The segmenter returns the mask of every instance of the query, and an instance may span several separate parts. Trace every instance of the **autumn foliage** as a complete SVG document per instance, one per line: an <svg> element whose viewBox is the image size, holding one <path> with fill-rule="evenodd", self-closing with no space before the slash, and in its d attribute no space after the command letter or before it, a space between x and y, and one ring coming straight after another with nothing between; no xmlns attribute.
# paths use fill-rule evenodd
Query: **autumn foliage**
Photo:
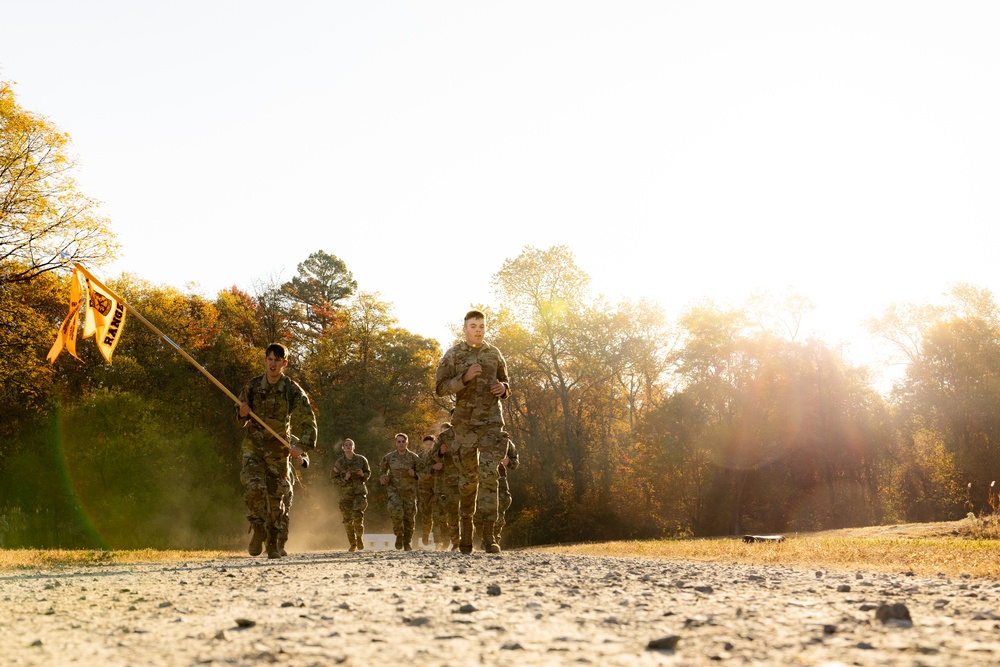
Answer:
<svg viewBox="0 0 1000 667"><path fill-rule="evenodd" d="M755 298L740 308L700 302L671 320L651 301L609 301L591 293L588 275L566 246L527 248L495 269L493 300L479 305L488 313L488 336L506 355L513 393L504 408L522 463L510 476L513 500L504 537L510 546L560 542L821 529L915 520L955 519L996 502L990 482L998 476L1000 380L1000 312L989 291L957 285L943 305L899 305L871 324L872 333L893 349L906 369L891 391L877 390L868 369L851 365L835 345L798 336L800 322L809 316L808 300L796 294L782 301ZM96 203L74 190L67 139L45 120L18 108L8 85L0 84L0 343L5 355L0 378L0 540L7 547L230 548L244 540L237 433L229 400L147 328L132 320L109 366L91 346L80 345L81 362L63 354L52 367L43 361L66 308L66 269L75 258L100 263L114 247L114 238ZM287 283L264 275L209 296L148 283L141 276L123 275L105 282L230 389L259 373L265 345L278 339L293 352L289 373L308 391L316 406L321 437L314 468L303 478L291 516L332 516L336 505L324 472L346 436L354 439L359 453L378 460L396 431L422 435L446 420L450 405L434 397L432 383L441 345L401 328L389 303L359 287L343 259L321 249L304 259ZM51 193L25 178L28 163L50 170ZM374 526L385 503L376 488L370 500Z"/></svg>

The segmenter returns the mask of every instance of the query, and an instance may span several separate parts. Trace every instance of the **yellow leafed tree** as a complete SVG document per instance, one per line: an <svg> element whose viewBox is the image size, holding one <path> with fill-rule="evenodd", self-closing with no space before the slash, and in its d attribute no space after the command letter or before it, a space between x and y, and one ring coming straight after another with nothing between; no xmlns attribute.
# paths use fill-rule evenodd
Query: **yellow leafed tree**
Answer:
<svg viewBox="0 0 1000 667"><path fill-rule="evenodd" d="M0 81L0 285L29 280L42 273L71 265L76 262L99 264L111 257L117 247L108 219L100 214L98 202L80 192L72 176L77 164L70 151L70 138L47 119L20 107L9 82Z"/></svg>

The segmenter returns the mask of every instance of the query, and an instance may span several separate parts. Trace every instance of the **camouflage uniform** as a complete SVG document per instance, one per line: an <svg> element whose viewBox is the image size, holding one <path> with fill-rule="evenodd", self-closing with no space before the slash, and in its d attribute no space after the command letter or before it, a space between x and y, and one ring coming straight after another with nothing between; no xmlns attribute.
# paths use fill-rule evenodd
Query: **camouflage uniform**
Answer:
<svg viewBox="0 0 1000 667"><path fill-rule="evenodd" d="M500 463L498 467L498 501L497 516L494 527L494 538L499 543L502 530L505 525L505 513L512 503L507 475L508 471L517 469L519 462L516 447L507 434L503 433L507 440L506 451L507 465ZM478 509L474 518L475 529L478 534L483 535L483 524L485 517L485 513Z"/></svg>
<svg viewBox="0 0 1000 667"><path fill-rule="evenodd" d="M289 483L287 492L283 495L282 499L285 509L285 517L278 529L277 542L279 551L281 556L285 556L284 546L288 539L288 532L290 512L294 495L294 486L298 478L298 471L292 470L288 478Z"/></svg>
<svg viewBox="0 0 1000 667"><path fill-rule="evenodd" d="M437 450L436 445L420 453L421 465L417 486L417 507L421 518L422 540L424 545L428 544L432 528L435 536L435 543L440 544L443 538L440 525L436 520L433 513L435 484L440 472L431 467L438 462L436 454Z"/></svg>
<svg viewBox="0 0 1000 667"><path fill-rule="evenodd" d="M460 501L460 493L459 468L454 456L456 450L454 442L454 431L449 423L445 429L439 435L437 447L433 450L438 460L443 463L443 467L435 477L435 496L434 517L435 525L442 530L442 546L446 537L454 549L458 549L460 541L459 507ZM440 452L441 446L445 446L445 454Z"/></svg>
<svg viewBox="0 0 1000 667"><path fill-rule="evenodd" d="M366 480L372 475L367 457L355 453L350 460L344 454L336 460L331 475L336 482L340 492L339 506L352 550L364 548L363 534L364 530L364 513L367 507L367 489ZM359 472L363 473L360 477L355 473Z"/></svg>
<svg viewBox="0 0 1000 667"><path fill-rule="evenodd" d="M245 429L245 436L242 442L242 465L240 478L245 488L245 500L248 511L247 517L254 531L263 530L268 546L268 556L281 555L288 530L288 512L292 497L292 473L286 448L252 418L240 418L237 411L237 419ZM306 392L294 381L283 375L272 385L265 375L260 375L247 382L239 396L239 400L248 404L253 412L288 441L293 430L299 437L298 446L305 450L314 449L317 436L315 415Z"/></svg>
<svg viewBox="0 0 1000 667"><path fill-rule="evenodd" d="M498 542L499 542L502 529L506 525L505 518L506 511L510 508L512 501L509 484L507 478L507 472L517 469L519 464L519 460L516 448L513 442L508 440L507 454L508 462L506 465L501 464L499 471L500 478L498 490L498 517L495 526L495 535Z"/></svg>
<svg viewBox="0 0 1000 667"><path fill-rule="evenodd" d="M510 392L505 360L499 350L485 342L476 348L463 341L450 348L439 362L436 374L436 392L438 396L456 395L456 402L451 421L454 428L460 479L461 550L466 553L471 552L473 520L478 502L483 513L484 521L483 535L489 551L499 551L492 533L497 518L498 466L505 452L506 439L501 433L504 423L500 398L491 393L490 388L497 380L505 386L504 399ZM466 385L462 377L470 366L477 363L483 368L481 374Z"/></svg>
<svg viewBox="0 0 1000 667"><path fill-rule="evenodd" d="M418 477L410 475L408 471L412 469L417 476L421 466L419 455L408 449L402 455L395 449L384 456L380 464L381 473L387 477L388 508L393 527L393 531L397 538L397 548L410 549L415 520Z"/></svg>

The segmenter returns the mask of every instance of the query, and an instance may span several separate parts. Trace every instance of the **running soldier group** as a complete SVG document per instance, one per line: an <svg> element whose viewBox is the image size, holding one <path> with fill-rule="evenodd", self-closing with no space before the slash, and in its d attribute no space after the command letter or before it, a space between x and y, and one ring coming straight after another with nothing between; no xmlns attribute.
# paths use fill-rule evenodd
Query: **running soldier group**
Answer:
<svg viewBox="0 0 1000 667"><path fill-rule="evenodd" d="M488 553L500 553L499 541L505 522L505 513L511 503L507 472L516 469L518 462L517 449L506 431L501 402L511 394L506 362L498 349L485 341L485 315L474 309L465 315L462 330L465 340L448 349L437 366L434 391L441 397L455 395L455 404L450 422L443 424L436 438L432 435L423 436L420 453L409 450L407 434L396 434L394 450L382 458L380 483L386 487L396 549L411 550L417 510L421 513L421 542L427 546L433 529L435 548L473 552L473 534L481 536L481 548Z"/></svg>
<svg viewBox="0 0 1000 667"><path fill-rule="evenodd" d="M511 504L507 473L518 466L517 450L505 429L501 401L511 395L505 360L499 350L485 341L485 315L475 310L467 312L462 328L465 340L450 348L441 359L436 372L435 391L438 396L456 396L451 422L443 424L438 436L424 436L419 454L409 449L408 435L399 432L394 438L395 449L384 456L379 464L379 483L386 487L396 549L411 550L418 505L421 513L420 541L427 547L432 531L437 549L457 549L466 554L473 552L473 531L480 535L484 552L498 553L505 512ZM293 477L290 462L309 465L304 449L312 449L316 442L316 419L307 395L298 384L284 375L288 352L278 343L266 349L265 374L249 381L241 393L238 418L246 429L241 474L252 535L248 550L251 556L260 555L266 542L268 558L282 558L288 534L288 511L291 505ZM372 473L367 459L354 451L355 443L349 438L342 443L343 453L330 472L340 491L340 507L351 550L364 549L364 512L367 507L367 481ZM274 437L276 433L291 443L293 423L299 444L287 446Z"/></svg>
<svg viewBox="0 0 1000 667"><path fill-rule="evenodd" d="M386 487L389 513L392 521L396 549L412 550L416 524L416 514L420 513L421 545L428 546L433 542L437 550L461 550L460 506L461 502L461 471L452 423L445 423L437 437L430 435L423 437L421 455L408 448L408 435L401 433L396 435L394 442L395 449L384 456L380 464L380 484ZM474 532L482 537L482 549L490 551L489 545L499 542L506 510L511 506L510 491L506 476L508 470L516 469L518 462L516 448L506 432L501 432L506 453L500 462L498 473L498 501L492 513L488 502L479 507L474 516ZM341 510L352 551L363 548L362 534L356 526L362 525L356 508L352 524L349 512L351 490L344 482L341 486ZM340 479L346 463L342 457L334 467L333 479ZM491 541L483 526L494 516ZM491 551L499 554L499 546Z"/></svg>

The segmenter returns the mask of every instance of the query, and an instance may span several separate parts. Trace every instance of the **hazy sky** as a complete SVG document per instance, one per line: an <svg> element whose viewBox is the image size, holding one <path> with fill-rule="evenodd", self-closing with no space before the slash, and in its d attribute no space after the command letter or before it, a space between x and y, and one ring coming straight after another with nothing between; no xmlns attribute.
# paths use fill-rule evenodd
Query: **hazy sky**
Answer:
<svg viewBox="0 0 1000 667"><path fill-rule="evenodd" d="M865 346L858 325L894 301L931 301L957 280L1000 290L995 260L1000 215L1000 2L468 2L140 2L32 0L3 6L0 78L14 81L21 106L45 115L74 138L83 190L103 201L124 249L105 275L126 271L181 289L193 282L207 297L234 283L245 289L268 276L292 277L297 264L318 248L343 258L362 287L393 303L402 327L445 342L470 303L493 302L490 277L526 245L567 244L593 280L595 294L658 300L671 316L704 297L741 304L754 290L799 291L817 305L806 324L829 341Z"/></svg>

